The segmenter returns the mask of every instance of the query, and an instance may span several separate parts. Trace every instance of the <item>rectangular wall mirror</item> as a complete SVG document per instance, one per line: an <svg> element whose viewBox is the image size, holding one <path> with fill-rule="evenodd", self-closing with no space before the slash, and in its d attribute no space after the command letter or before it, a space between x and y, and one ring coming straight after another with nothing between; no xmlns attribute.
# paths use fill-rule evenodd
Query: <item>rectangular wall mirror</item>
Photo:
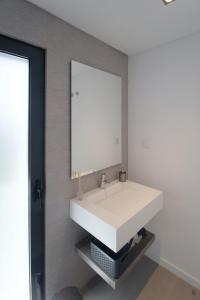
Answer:
<svg viewBox="0 0 200 300"><path fill-rule="evenodd" d="M121 118L122 114L121 110L122 104L122 82L121 77L103 71L75 61L71 61L71 177L74 178L78 175L82 176L122 163L121 126Z"/></svg>

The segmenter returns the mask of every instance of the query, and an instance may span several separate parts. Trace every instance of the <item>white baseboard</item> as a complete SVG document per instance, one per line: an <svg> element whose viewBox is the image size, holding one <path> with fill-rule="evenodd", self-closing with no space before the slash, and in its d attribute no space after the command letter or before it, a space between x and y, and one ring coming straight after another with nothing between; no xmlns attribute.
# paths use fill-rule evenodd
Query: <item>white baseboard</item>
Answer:
<svg viewBox="0 0 200 300"><path fill-rule="evenodd" d="M155 261L160 265L177 276L198 289L200 289L200 279L197 278L186 272L172 263L165 259L161 257L160 257L159 261L150 255L146 255L150 258Z"/></svg>

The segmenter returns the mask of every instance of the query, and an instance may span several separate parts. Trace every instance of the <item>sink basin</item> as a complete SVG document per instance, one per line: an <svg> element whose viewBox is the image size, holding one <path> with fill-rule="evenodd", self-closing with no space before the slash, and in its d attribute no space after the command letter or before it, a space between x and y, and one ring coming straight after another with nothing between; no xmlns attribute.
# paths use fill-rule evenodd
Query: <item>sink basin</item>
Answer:
<svg viewBox="0 0 200 300"><path fill-rule="evenodd" d="M124 183L117 181L115 181L107 185L105 189L96 189L84 194L82 200L78 200L77 198L70 200L70 217L77 223L111 249L116 252L117 252L145 225L163 208L163 192L134 182L128 181Z"/></svg>

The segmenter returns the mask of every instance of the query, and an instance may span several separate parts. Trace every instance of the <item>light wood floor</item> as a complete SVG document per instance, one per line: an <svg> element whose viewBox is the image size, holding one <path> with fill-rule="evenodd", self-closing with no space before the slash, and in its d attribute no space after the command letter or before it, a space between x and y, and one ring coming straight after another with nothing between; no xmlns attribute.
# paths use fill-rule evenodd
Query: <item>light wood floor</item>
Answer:
<svg viewBox="0 0 200 300"><path fill-rule="evenodd" d="M84 296L83 300L200 300L200 290L195 289L190 285L177 277L162 267L159 266L154 262L146 257L139 263L135 269L130 275L116 291L112 290L103 280L98 277L96 277L87 285Z"/></svg>
<svg viewBox="0 0 200 300"><path fill-rule="evenodd" d="M200 291L194 288L190 285L177 277L162 267L158 267L156 271L153 274L145 286L138 298L138 300L191 300L195 300L200 299Z"/></svg>

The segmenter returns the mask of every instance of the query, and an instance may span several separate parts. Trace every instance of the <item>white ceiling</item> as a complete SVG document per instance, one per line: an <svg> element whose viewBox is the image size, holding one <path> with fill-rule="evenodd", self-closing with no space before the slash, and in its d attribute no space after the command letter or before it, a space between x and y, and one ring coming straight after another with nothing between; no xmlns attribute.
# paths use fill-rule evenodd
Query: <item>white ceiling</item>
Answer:
<svg viewBox="0 0 200 300"><path fill-rule="evenodd" d="M71 24L129 55L134 54L193 33L200 32L200 0L177 0L166 7L161 0L28 0L31 2Z"/></svg>

